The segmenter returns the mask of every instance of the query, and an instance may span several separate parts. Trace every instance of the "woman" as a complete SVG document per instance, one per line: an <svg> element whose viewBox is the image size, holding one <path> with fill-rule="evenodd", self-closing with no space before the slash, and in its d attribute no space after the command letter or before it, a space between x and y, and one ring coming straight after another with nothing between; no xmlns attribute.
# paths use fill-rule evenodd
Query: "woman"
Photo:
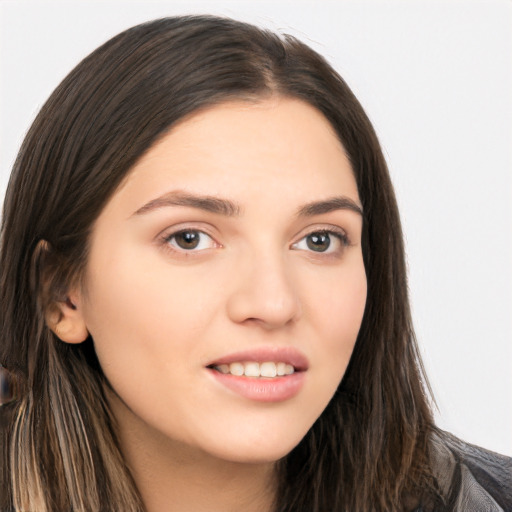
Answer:
<svg viewBox="0 0 512 512"><path fill-rule="evenodd" d="M400 223L392 186L376 136L359 103L343 81L320 56L294 38L278 36L243 23L212 17L184 17L159 20L132 28L113 38L80 63L53 93L29 131L14 167L4 206L1 255L1 361L14 392L6 391L2 411L3 439L2 510L120 510L127 511L220 510L317 511L346 510L506 510L512 507L509 460L462 443L435 429L410 318Z"/></svg>

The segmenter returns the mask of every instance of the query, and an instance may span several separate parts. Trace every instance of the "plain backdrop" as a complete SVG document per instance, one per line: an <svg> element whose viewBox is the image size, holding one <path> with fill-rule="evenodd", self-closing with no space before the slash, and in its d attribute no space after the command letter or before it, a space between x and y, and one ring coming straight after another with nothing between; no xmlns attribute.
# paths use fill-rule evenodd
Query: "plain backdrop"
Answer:
<svg viewBox="0 0 512 512"><path fill-rule="evenodd" d="M120 30L153 18L183 13L209 13L226 15L296 35L327 57L356 93L375 126L387 158L400 205L406 238L412 306L418 339L439 408L438 425L474 443L512 456L512 3L508 1L416 1L299 1L136 1L15 1L0 1L0 190L2 197L16 152L35 114L58 83L84 56Z"/></svg>

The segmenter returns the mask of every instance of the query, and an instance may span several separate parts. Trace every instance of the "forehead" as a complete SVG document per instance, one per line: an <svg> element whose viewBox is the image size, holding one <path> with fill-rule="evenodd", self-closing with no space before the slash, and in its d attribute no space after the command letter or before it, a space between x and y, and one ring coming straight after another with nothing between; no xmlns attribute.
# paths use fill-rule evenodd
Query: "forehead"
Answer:
<svg viewBox="0 0 512 512"><path fill-rule="evenodd" d="M174 126L141 157L115 195L126 198L134 195L147 197L175 188L189 189L193 192L223 197L235 194L243 201L244 195L252 198L255 188L267 196L297 196L297 200L305 202L313 196L326 197L338 192L358 200L358 194L350 163L333 127L317 109L298 99L274 97L256 102L229 101L192 114Z"/></svg>

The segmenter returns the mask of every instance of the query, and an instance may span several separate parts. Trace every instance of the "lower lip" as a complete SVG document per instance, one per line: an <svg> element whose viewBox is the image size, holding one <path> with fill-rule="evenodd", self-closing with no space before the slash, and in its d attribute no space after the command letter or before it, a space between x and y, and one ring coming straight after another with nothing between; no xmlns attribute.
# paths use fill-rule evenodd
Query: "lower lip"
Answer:
<svg viewBox="0 0 512 512"><path fill-rule="evenodd" d="M216 370L208 369L212 374L216 380L230 390L250 400L261 402L281 402L292 398L298 394L304 384L305 372L296 372L287 376L271 378L256 378L224 374Z"/></svg>

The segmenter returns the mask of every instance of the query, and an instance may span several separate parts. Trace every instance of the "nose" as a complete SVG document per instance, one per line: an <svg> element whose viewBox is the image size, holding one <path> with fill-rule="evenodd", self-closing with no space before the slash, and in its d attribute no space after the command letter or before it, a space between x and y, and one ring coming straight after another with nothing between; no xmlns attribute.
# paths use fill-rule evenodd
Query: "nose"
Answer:
<svg viewBox="0 0 512 512"><path fill-rule="evenodd" d="M255 323L267 330L272 330L294 323L301 316L301 306L291 271L287 267L285 258L281 256L265 256L253 255L241 268L237 268L233 280L235 284L227 302L227 309L228 315L233 322L240 323Z"/></svg>

